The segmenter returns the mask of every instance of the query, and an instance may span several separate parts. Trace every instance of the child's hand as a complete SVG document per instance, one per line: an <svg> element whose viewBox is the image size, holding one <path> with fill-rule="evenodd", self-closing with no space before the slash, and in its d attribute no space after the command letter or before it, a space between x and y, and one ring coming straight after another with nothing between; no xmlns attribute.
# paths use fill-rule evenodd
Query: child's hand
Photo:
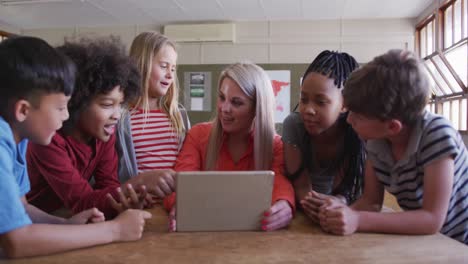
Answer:
<svg viewBox="0 0 468 264"><path fill-rule="evenodd" d="M269 210L264 213L264 217L261 222L263 231L271 231L279 229L284 227L288 225L292 219L293 214L292 213L292 208L286 200L278 200Z"/></svg>
<svg viewBox="0 0 468 264"><path fill-rule="evenodd" d="M175 188L175 171L171 170L155 170L148 174L143 175L143 184L147 186L149 193L154 195L160 198L163 198L170 194L174 192Z"/></svg>
<svg viewBox="0 0 468 264"><path fill-rule="evenodd" d="M146 187L143 185L139 186L139 193L136 192L131 184L126 184L126 193L119 187L117 190L119 195L119 199L120 203L113 198L111 194L107 193L107 198L114 209L119 213L124 211L127 209L142 209L146 203L146 198L147 194Z"/></svg>
<svg viewBox="0 0 468 264"><path fill-rule="evenodd" d="M114 241L128 241L137 240L141 238L145 223L145 219L148 219L152 217L151 213L142 210L128 209L120 214L112 221L115 225L115 232Z"/></svg>
<svg viewBox="0 0 468 264"><path fill-rule="evenodd" d="M316 192L312 191L313 192L308 192L308 193L300 202L303 208L305 213L313 222L318 223L319 223L318 213L319 211L320 206L323 205L323 201L316 196Z"/></svg>
<svg viewBox="0 0 468 264"><path fill-rule="evenodd" d="M176 210L174 205L170 211L168 218L168 228L169 232L175 232L176 230Z"/></svg>
<svg viewBox="0 0 468 264"><path fill-rule="evenodd" d="M92 208L87 210L86 210L74 215L65 221L66 224L79 224L96 223L105 221L105 218L103 213L96 208Z"/></svg>
<svg viewBox="0 0 468 264"><path fill-rule="evenodd" d="M162 199L149 193L147 193L145 199L144 204L144 208L151 208L158 204L160 204L162 203Z"/></svg>
<svg viewBox="0 0 468 264"><path fill-rule="evenodd" d="M337 197L329 195L319 193L314 191L310 191L300 202L303 208L305 213L313 222L318 223L319 223L319 208L325 204L345 204L345 202L341 199Z"/></svg>
<svg viewBox="0 0 468 264"><path fill-rule="evenodd" d="M308 201L310 200L304 199L300 201L301 206L302 205L305 215L315 223L319 223L319 220L318 213L315 209L315 206Z"/></svg>
<svg viewBox="0 0 468 264"><path fill-rule="evenodd" d="M339 235L348 235L354 233L357 229L359 225L359 214L348 206L341 204L326 204L320 208L319 218L320 220L320 224L324 231Z"/></svg>

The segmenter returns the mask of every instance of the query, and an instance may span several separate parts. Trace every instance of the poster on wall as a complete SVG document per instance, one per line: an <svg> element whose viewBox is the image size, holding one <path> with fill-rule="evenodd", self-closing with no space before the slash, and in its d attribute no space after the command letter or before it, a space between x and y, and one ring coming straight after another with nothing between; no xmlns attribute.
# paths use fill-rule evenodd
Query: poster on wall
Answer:
<svg viewBox="0 0 468 264"><path fill-rule="evenodd" d="M188 111L211 111L211 72L185 72L184 75L185 100L184 104Z"/></svg>
<svg viewBox="0 0 468 264"><path fill-rule="evenodd" d="M275 110L275 123L282 123L287 116L289 115L290 111L290 93L291 89L290 84L290 70L275 70L273 71L266 71L271 80L275 98L276 103Z"/></svg>

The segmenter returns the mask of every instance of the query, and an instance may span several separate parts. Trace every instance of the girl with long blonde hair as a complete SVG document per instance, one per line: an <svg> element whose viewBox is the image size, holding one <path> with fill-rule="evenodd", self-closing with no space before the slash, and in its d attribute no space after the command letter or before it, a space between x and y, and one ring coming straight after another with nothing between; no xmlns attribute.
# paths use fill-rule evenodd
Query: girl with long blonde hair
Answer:
<svg viewBox="0 0 468 264"><path fill-rule="evenodd" d="M141 96L131 102L129 111L123 115L119 128L119 140L118 144L120 162L119 163L119 179L124 181L137 175L143 175L150 181L158 182L159 194L160 198L171 193L174 187L174 176L173 167L187 130L190 126L185 109L178 102L179 88L177 83L176 66L177 56L176 45L164 35L153 31L141 32L133 41L130 50L130 55L134 60L141 74Z"/></svg>

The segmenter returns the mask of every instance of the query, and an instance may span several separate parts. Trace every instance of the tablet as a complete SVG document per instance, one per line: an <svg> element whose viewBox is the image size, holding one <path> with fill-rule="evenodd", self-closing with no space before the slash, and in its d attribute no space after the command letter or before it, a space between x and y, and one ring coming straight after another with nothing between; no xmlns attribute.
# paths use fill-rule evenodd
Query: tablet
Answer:
<svg viewBox="0 0 468 264"><path fill-rule="evenodd" d="M263 213L271 207L271 202L274 177L274 171L192 171L190 172L178 172L176 176L176 230L180 232L187 231L238 231L261 230L261 220L263 217Z"/></svg>

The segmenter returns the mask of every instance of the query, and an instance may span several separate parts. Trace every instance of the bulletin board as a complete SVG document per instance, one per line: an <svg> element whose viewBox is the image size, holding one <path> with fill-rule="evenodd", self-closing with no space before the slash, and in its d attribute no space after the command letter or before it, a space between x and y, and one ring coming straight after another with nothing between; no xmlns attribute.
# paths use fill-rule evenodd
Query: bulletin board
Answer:
<svg viewBox="0 0 468 264"><path fill-rule="evenodd" d="M203 72L184 72L184 97L183 104L186 109L193 112L199 111L212 112L211 99L212 99L211 94L212 87L211 78L211 72L207 71Z"/></svg>

